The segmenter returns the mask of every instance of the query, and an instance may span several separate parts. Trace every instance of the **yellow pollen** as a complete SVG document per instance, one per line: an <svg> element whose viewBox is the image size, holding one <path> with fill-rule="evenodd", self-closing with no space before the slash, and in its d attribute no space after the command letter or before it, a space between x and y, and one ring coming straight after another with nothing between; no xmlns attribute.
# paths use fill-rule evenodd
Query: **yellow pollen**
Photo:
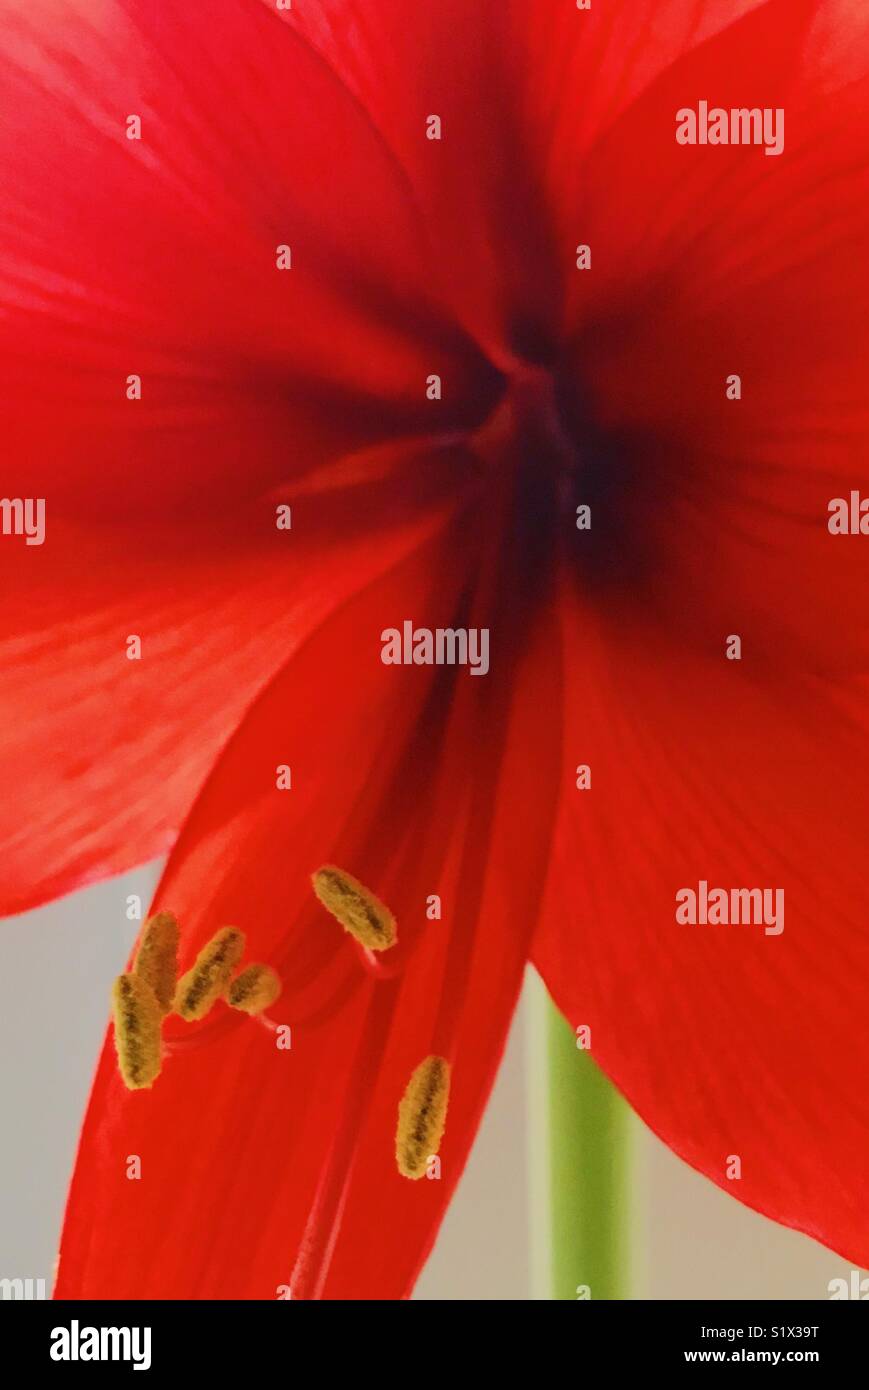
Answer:
<svg viewBox="0 0 869 1390"><path fill-rule="evenodd" d="M280 979L271 967L261 964L250 964L230 984L226 993L227 1002L234 1008L241 1010L251 1015L257 1015L270 1006L279 997L282 988Z"/></svg>
<svg viewBox="0 0 869 1390"><path fill-rule="evenodd" d="M351 875L332 865L325 865L312 875L314 891L321 902L332 915L356 940L373 951L385 950L393 946L397 939L396 923L393 915L379 899Z"/></svg>
<svg viewBox="0 0 869 1390"><path fill-rule="evenodd" d="M134 974L121 974L114 983L112 996L114 1023L114 1037L120 1073L127 1088L131 1090L150 1087L161 1071L161 1010L153 991L143 978Z"/></svg>
<svg viewBox="0 0 869 1390"><path fill-rule="evenodd" d="M133 965L133 972L150 986L164 1015L170 1012L176 987L179 932L178 923L171 912L160 912L149 919L145 924Z"/></svg>
<svg viewBox="0 0 869 1390"><path fill-rule="evenodd" d="M228 986L233 970L244 952L245 935L235 927L225 927L217 932L199 953L192 968L179 979L174 998L174 1011L187 1021L195 1021L204 1017Z"/></svg>
<svg viewBox="0 0 869 1390"><path fill-rule="evenodd" d="M396 1155L398 1170L404 1177L418 1179L425 1175L428 1159L437 1153L444 1134L450 1083L450 1064L442 1057L430 1055L414 1070L399 1106L396 1140Z"/></svg>

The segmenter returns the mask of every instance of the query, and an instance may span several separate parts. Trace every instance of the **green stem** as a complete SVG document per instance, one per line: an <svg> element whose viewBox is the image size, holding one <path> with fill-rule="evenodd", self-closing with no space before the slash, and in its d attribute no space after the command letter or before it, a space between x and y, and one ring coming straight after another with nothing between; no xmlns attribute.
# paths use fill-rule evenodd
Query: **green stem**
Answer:
<svg viewBox="0 0 869 1390"><path fill-rule="evenodd" d="M532 1162L541 1199L539 1211L533 1213L537 1279L541 1297L575 1300L580 1296L611 1300L630 1296L628 1154L629 1108L595 1064L589 1051L577 1047L577 1037L551 1002L537 980L532 1021L532 1117ZM543 1273L548 1254L549 1276L543 1283Z"/></svg>

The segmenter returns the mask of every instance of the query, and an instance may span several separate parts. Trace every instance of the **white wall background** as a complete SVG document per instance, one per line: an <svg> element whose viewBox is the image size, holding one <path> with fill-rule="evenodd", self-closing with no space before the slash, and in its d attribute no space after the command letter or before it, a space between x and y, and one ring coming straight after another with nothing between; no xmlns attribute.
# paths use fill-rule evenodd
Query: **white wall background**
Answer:
<svg viewBox="0 0 869 1390"><path fill-rule="evenodd" d="M140 893L146 906L157 874L153 865L0 925L0 1278L45 1278L50 1287L65 1193L92 1071L106 1022L111 981L124 965L138 926L125 920L126 894ZM842 1261L813 1242L753 1214L679 1162L637 1120L633 1128L633 1296L659 1299L826 1298L829 1279L850 1273ZM475 1151L415 1296L424 1299L527 1299L533 1297L527 1192L525 1017L520 1009L498 1083Z"/></svg>

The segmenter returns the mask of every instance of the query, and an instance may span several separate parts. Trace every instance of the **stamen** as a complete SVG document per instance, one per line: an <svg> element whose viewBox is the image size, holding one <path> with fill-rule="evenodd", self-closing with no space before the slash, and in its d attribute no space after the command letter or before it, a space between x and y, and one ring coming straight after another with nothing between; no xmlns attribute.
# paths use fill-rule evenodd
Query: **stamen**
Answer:
<svg viewBox="0 0 869 1390"><path fill-rule="evenodd" d="M178 968L177 957L179 930L177 921L172 913L163 911L153 916L146 922L133 964L133 972L151 987L163 1015L170 1012L175 992Z"/></svg>
<svg viewBox="0 0 869 1390"><path fill-rule="evenodd" d="M396 1140L396 1157L399 1172L409 1179L420 1179L425 1173L428 1159L437 1153L444 1134L450 1083L450 1064L442 1057L432 1055L426 1058L413 1072L399 1106Z"/></svg>
<svg viewBox="0 0 869 1390"><path fill-rule="evenodd" d="M364 946L373 951L383 951L393 946L397 939L396 923L393 915L379 899L351 875L333 865L325 865L312 875L314 891L321 902L339 923Z"/></svg>
<svg viewBox="0 0 869 1390"><path fill-rule="evenodd" d="M114 983L112 995L114 1022L114 1037L120 1073L127 1088L131 1090L150 1087L161 1071L161 1010L153 991L143 978L134 974L121 974Z"/></svg>
<svg viewBox="0 0 869 1390"><path fill-rule="evenodd" d="M199 953L193 966L178 982L173 1005L175 1012L188 1022L202 1019L227 988L234 968L244 952L245 935L235 927L225 927L217 932Z"/></svg>
<svg viewBox="0 0 869 1390"><path fill-rule="evenodd" d="M258 1015L279 997L282 987L280 979L271 967L261 964L250 964L231 983L226 993L226 998L231 1007L241 1010L251 1015Z"/></svg>

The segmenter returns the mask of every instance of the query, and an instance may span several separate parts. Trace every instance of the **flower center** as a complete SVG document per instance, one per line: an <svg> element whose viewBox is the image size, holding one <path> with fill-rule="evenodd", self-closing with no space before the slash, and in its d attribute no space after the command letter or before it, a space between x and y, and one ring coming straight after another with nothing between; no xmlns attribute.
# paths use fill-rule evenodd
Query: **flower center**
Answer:
<svg viewBox="0 0 869 1390"><path fill-rule="evenodd" d="M555 375L549 367L518 360L510 367L504 392L492 413L473 438L472 445L476 453L487 462L502 464L507 456L518 466L532 469L542 483L554 488L559 497L571 485L580 472L580 453L569 431L558 397L558 383Z"/></svg>
<svg viewBox="0 0 869 1390"><path fill-rule="evenodd" d="M555 356L544 364L513 357L502 368L505 384L499 401L469 442L482 464L490 486L491 506L510 554L509 577L532 604L544 595L555 557L562 559L584 591L612 597L628 596L632 602L651 593L665 557L655 525L660 493L667 485L669 449L643 425L615 428L603 419L593 396ZM508 515L496 500L510 494Z"/></svg>

